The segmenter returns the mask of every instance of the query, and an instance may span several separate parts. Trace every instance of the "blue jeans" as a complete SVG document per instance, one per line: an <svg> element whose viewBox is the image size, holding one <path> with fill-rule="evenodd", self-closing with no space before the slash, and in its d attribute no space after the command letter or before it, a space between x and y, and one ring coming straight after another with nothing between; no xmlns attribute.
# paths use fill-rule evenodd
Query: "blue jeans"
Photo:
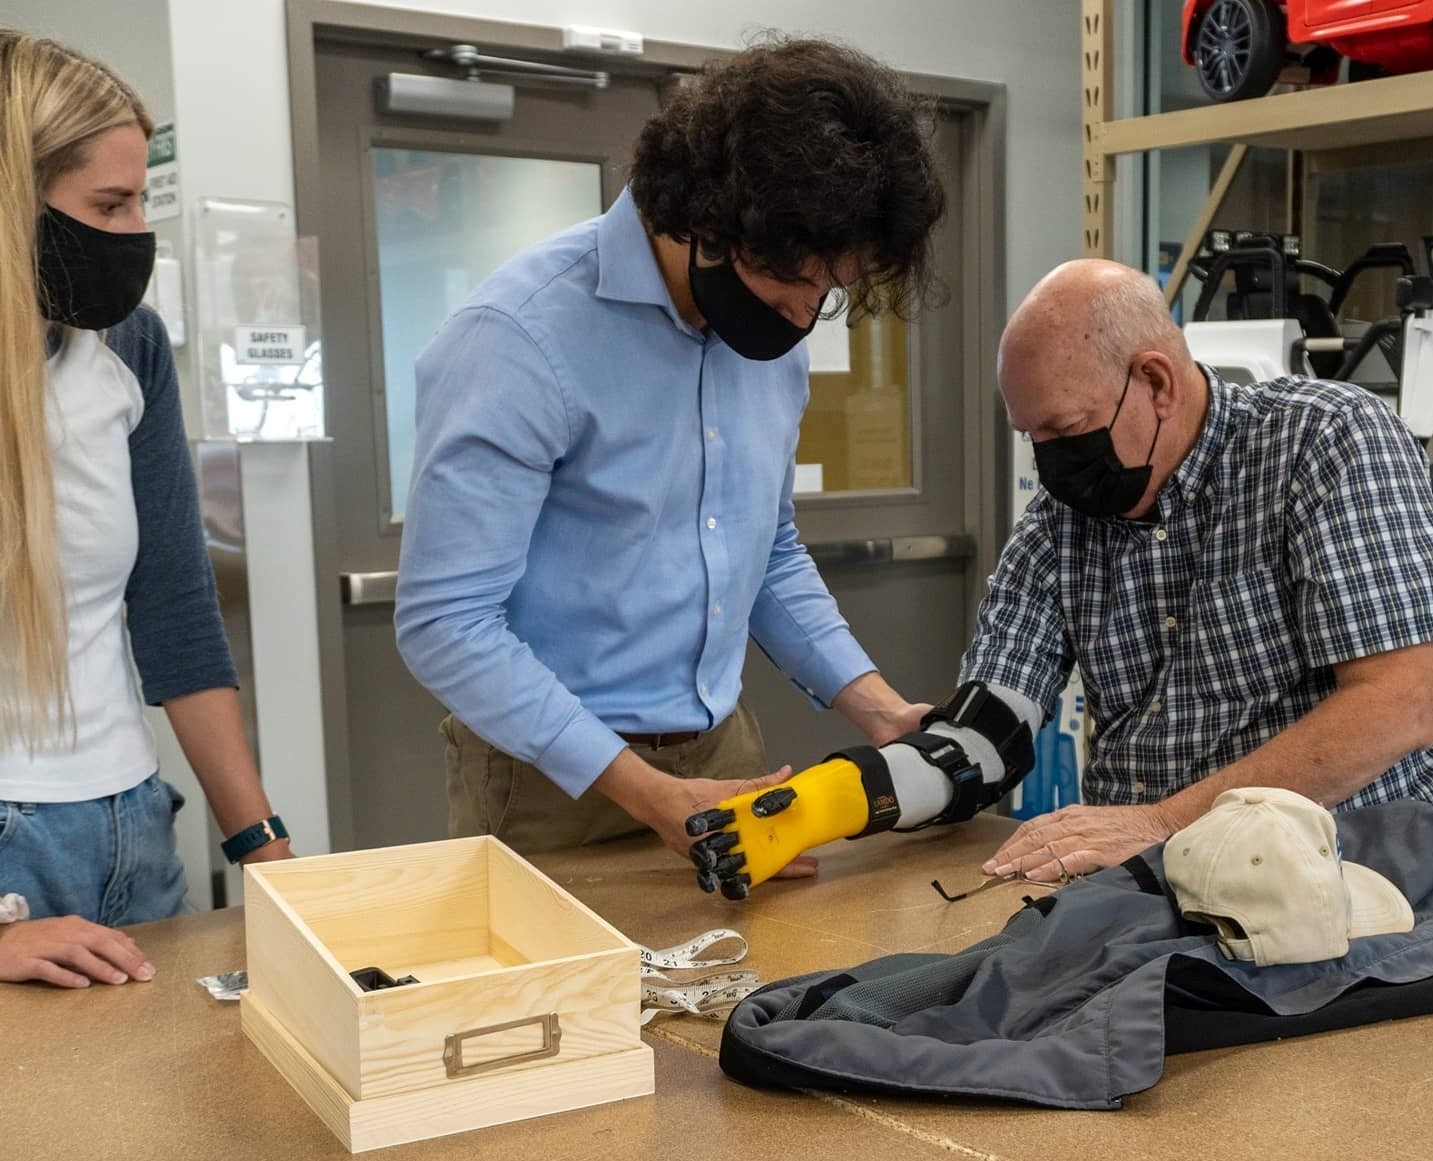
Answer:
<svg viewBox="0 0 1433 1161"><path fill-rule="evenodd" d="M156 774L122 794L79 802L47 803L0 802L0 893L16 892L26 897L33 918L75 914L107 926L119 926L170 917L185 912L186 875L177 848L173 818L185 801L182 795Z"/></svg>

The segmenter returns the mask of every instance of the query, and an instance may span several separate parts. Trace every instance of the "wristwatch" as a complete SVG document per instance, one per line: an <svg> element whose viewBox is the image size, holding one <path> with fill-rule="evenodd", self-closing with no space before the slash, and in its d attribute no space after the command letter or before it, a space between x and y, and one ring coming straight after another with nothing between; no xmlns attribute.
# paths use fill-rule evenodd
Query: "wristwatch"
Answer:
<svg viewBox="0 0 1433 1161"><path fill-rule="evenodd" d="M288 832L279 816L275 815L255 823L237 832L221 843L221 850L229 863L236 863L246 855L271 842L290 837Z"/></svg>

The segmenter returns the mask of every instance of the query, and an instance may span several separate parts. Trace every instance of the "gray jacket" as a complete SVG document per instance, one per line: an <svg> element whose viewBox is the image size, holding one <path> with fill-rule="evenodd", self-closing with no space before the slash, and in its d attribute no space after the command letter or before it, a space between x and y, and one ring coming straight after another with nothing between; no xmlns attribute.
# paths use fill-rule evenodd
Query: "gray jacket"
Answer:
<svg viewBox="0 0 1433 1161"><path fill-rule="evenodd" d="M1408 800L1368 807L1336 816L1343 856L1385 874L1408 896L1417 920L1411 932L1356 939L1342 958L1309 964L1262 967L1221 957L1211 929L1181 919L1163 876L1162 844L1125 863L1078 880L1016 913L999 934L957 955L895 954L845 971L817 973L774 983L749 996L731 1015L722 1039L721 1068L736 1079L754 1085L891 1093L996 1097L1067 1108L1108 1109L1159 1081L1165 1053L1282 1037L1433 1011L1433 838L1433 804Z"/></svg>

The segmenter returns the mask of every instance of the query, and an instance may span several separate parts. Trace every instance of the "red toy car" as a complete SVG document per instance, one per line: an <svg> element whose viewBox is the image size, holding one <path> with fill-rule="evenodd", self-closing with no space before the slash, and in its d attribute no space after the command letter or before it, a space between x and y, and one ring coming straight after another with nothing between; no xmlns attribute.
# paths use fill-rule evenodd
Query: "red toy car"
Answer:
<svg viewBox="0 0 1433 1161"><path fill-rule="evenodd" d="M1264 95L1287 64L1304 64L1315 83L1336 80L1339 55L1349 57L1353 76L1377 71L1407 73L1433 67L1433 0L1215 0L1185 0L1182 24L1182 58L1196 69L1203 88L1215 101L1228 101Z"/></svg>

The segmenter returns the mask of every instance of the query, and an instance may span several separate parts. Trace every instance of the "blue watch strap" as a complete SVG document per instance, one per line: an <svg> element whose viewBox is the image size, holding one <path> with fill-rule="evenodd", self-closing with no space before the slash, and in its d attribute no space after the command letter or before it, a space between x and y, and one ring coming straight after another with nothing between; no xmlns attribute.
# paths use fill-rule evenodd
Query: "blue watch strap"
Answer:
<svg viewBox="0 0 1433 1161"><path fill-rule="evenodd" d="M289 834L279 816L275 815L251 825L237 832L221 843L221 850L229 863L235 863L251 852L271 842L288 838Z"/></svg>

